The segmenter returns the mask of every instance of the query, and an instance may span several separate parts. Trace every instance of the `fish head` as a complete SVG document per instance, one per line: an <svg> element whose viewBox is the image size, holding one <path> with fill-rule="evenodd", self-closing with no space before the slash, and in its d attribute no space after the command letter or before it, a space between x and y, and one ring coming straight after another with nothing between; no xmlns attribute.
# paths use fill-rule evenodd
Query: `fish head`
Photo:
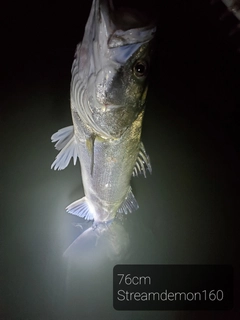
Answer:
<svg viewBox="0 0 240 320"><path fill-rule="evenodd" d="M78 111L82 120L98 134L104 138L119 138L124 132L137 118L139 114L143 111L147 92L147 82L152 46L152 41L156 28L154 24L140 14L132 10L114 10L113 6L111 1L101 0L94 0L88 21L86 25L85 32L83 40L76 53L77 68L78 78L82 84L81 101L78 105Z"/></svg>

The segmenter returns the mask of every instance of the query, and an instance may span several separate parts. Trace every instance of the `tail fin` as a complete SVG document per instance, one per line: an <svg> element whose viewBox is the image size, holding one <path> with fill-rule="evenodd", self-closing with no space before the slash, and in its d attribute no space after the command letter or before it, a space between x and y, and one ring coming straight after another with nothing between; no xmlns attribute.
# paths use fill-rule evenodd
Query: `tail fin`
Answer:
<svg viewBox="0 0 240 320"><path fill-rule="evenodd" d="M94 263L97 264L106 263L106 260L118 261L128 255L127 254L130 242L129 240L129 236L123 225L115 220L109 225L102 223L98 225L95 229L91 227L83 232L67 249L64 253L63 257L73 262L80 263L78 264L84 266L89 266Z"/></svg>

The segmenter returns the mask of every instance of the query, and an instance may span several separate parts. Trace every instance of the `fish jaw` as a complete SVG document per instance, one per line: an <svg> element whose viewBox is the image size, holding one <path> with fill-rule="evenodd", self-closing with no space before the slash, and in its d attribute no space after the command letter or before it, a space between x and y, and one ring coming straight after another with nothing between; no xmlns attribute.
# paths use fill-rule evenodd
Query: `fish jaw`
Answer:
<svg viewBox="0 0 240 320"><path fill-rule="evenodd" d="M140 19L140 14L136 12L127 15L120 11L114 9L113 5L111 0L93 0L89 17L85 27L84 35L79 53L81 58L79 61L80 76L82 72L83 77L88 76L98 68L99 62L104 62L113 56L119 53L111 49L133 44L148 42L153 38L156 31L156 28L153 22L146 19ZM129 54L125 59L129 58ZM103 63L104 66L107 63ZM129 52L130 54L134 52Z"/></svg>
<svg viewBox="0 0 240 320"><path fill-rule="evenodd" d="M135 71L137 63L140 63L141 67L148 69L150 64L151 44L156 28L150 23L143 22L139 24L138 20L133 18L128 18L128 29L124 28L124 23L113 8L111 1L98 1L94 0L92 6L89 18L86 25L84 37L82 43L77 48L72 70L71 94L72 100L72 109L76 110L82 120L98 135L104 138L119 138L137 117L144 107L147 87L147 72L138 76Z"/></svg>

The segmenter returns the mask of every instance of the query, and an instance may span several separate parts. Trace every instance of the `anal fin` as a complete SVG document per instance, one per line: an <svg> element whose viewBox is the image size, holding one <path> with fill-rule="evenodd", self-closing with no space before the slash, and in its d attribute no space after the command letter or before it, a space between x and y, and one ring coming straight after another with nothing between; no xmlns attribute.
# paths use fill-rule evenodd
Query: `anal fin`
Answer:
<svg viewBox="0 0 240 320"><path fill-rule="evenodd" d="M150 159L145 150L143 143L141 141L140 145L138 157L134 168L133 171L133 176L139 176L137 175L143 173L145 178L146 178L146 170L147 168L149 172L152 173L151 162L150 164Z"/></svg>
<svg viewBox="0 0 240 320"><path fill-rule="evenodd" d="M90 210L88 202L85 196L82 198L70 204L66 209L67 212L69 213L85 219L86 220L94 220L94 218Z"/></svg>

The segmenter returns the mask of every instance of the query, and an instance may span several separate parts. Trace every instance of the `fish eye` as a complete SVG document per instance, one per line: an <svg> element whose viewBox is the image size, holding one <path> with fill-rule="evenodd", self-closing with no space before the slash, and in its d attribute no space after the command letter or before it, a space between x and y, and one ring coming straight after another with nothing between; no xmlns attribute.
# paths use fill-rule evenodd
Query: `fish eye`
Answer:
<svg viewBox="0 0 240 320"><path fill-rule="evenodd" d="M148 69L147 63L144 61L138 61L134 64L133 69L133 71L136 77L141 77L146 76Z"/></svg>

